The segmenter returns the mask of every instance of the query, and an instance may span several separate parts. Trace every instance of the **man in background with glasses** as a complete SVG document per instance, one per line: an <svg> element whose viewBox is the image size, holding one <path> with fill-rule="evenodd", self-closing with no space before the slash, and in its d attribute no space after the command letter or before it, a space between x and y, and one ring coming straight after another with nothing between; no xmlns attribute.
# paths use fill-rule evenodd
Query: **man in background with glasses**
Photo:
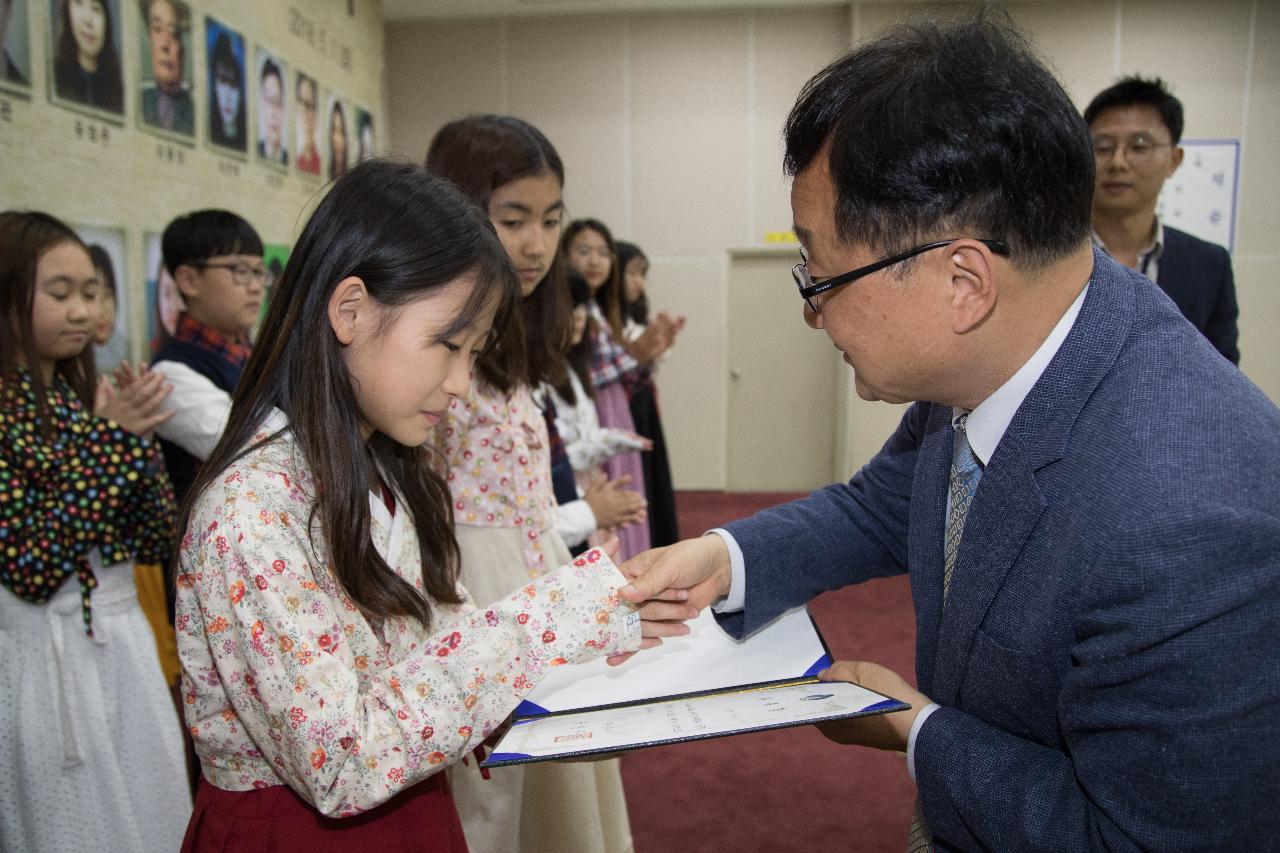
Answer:
<svg viewBox="0 0 1280 853"><path fill-rule="evenodd" d="M1238 364L1237 306L1231 262L1226 249L1161 223L1155 211L1162 185L1179 168L1185 153L1179 145L1183 128L1183 107L1159 78L1148 80L1136 76L1124 78L1097 95L1083 113L1092 137L1096 171L1093 211L1093 241L1118 261L1155 281L1173 300L1183 314L1230 362Z"/></svg>
<svg viewBox="0 0 1280 853"><path fill-rule="evenodd" d="M687 631L683 621L710 604L725 631L743 637L828 589L907 572L915 610L916 684L872 660L837 662L819 678L855 682L910 703L909 710L821 725L839 743L904 752L918 795L909 849L1024 851L1264 849L1280 838L1280 761L1280 463L1280 411L1192 327L1151 283L1091 246L1094 144L1078 110L1022 37L994 11L973 21L897 26L864 43L808 81L783 130L794 226L804 252L794 274L805 322L826 334L851 368L862 399L913 402L880 453L849 481L625 563L624 599L640 604L645 645Z"/></svg>

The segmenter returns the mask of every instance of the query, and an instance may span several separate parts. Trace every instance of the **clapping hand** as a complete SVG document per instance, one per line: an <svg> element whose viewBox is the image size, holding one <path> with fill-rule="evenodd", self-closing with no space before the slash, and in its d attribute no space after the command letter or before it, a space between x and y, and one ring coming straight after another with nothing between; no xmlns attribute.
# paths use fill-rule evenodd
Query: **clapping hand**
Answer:
<svg viewBox="0 0 1280 853"><path fill-rule="evenodd" d="M139 436L150 439L156 426L172 418L175 412L162 410L163 402L173 388L161 373L150 371L148 367L140 364L136 369L127 362L123 362L114 372L116 385L106 376L101 377L95 392L94 415L117 422L125 430Z"/></svg>

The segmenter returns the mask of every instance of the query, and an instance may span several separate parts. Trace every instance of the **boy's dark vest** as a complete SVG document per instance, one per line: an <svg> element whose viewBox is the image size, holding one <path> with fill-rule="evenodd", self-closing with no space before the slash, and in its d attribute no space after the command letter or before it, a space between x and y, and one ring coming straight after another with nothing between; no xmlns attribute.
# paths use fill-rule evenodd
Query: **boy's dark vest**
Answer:
<svg viewBox="0 0 1280 853"><path fill-rule="evenodd" d="M230 362L223 354L195 343L183 342L172 338L162 346L153 359L152 364L163 361L177 362L208 378L214 385L230 394L238 383L243 367ZM200 461L179 446L162 438L160 442L165 461L173 486L177 503L181 506L199 470Z"/></svg>

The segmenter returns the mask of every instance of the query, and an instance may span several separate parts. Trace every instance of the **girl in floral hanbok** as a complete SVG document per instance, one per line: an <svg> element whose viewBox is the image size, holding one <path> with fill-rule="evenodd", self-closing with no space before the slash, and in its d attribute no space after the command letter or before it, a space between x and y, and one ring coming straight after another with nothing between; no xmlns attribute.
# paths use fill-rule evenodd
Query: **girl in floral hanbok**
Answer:
<svg viewBox="0 0 1280 853"><path fill-rule="evenodd" d="M180 521L177 628L186 716L204 770L184 850L288 850L461 851L467 848L443 771L489 737L549 668L639 646L639 616L616 598L624 578L598 550L490 601L479 601L458 583L459 558L445 478L423 446L453 399L468 392L475 360L489 347L500 347L520 290L506 255L483 215L451 186L417 167L369 160L342 176L313 213L273 294L262 335L246 365L222 439L201 471Z"/></svg>

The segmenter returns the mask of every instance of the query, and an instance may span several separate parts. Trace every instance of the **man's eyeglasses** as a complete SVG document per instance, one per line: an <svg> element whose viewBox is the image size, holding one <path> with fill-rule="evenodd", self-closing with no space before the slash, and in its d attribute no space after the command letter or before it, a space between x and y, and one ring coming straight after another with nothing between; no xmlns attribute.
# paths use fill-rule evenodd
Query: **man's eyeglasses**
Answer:
<svg viewBox="0 0 1280 853"><path fill-rule="evenodd" d="M954 238L927 243L840 275L818 281L812 278L807 269L807 258L793 267L792 274L800 293L811 312L818 313L819 307L814 298L821 293L829 291L928 251L949 245L963 238ZM986 246L995 254L1007 256L1011 253L1006 243L1000 241L980 239L979 242Z"/></svg>
<svg viewBox="0 0 1280 853"><path fill-rule="evenodd" d="M253 284L264 285L267 279L267 272L265 268L252 266L246 263L212 262L196 262L189 265L198 269L225 269L231 272L232 277L236 284L246 288Z"/></svg>
<svg viewBox="0 0 1280 853"><path fill-rule="evenodd" d="M1093 153L1097 161L1108 161L1123 149L1131 163L1139 164L1149 162L1152 158L1156 150L1167 147L1171 148L1173 144L1161 142L1145 134L1137 134L1124 141L1108 136L1101 136L1093 138Z"/></svg>

